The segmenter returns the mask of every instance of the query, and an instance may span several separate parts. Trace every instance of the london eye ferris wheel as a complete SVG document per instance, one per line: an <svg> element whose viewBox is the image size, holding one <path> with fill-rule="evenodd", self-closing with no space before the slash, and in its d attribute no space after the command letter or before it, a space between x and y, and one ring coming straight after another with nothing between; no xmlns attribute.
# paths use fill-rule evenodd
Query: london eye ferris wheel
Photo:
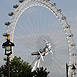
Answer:
<svg viewBox="0 0 77 77"><path fill-rule="evenodd" d="M12 7L16 9L8 14L10 17L9 21L4 24L7 25L7 29L6 34L10 34L10 40L13 41L14 41L15 45L16 45L13 50L13 55L20 56L26 61L29 61L30 64L33 64L33 67L36 66L36 68L40 66L42 66L46 68L50 71L50 76L55 77L64 77L65 75L65 65L67 62L68 69L68 73L69 77L72 75L74 76L74 70L73 72L72 67L76 65L75 60L75 44L73 39L73 35L70 28L71 27L68 23L66 17L62 14L62 10L57 8L56 5L56 3L53 3L48 0L30 0L22 1L24 0L20 0L18 1L22 4L17 4ZM41 57L38 59L39 55ZM36 56L31 56L34 55Z"/></svg>

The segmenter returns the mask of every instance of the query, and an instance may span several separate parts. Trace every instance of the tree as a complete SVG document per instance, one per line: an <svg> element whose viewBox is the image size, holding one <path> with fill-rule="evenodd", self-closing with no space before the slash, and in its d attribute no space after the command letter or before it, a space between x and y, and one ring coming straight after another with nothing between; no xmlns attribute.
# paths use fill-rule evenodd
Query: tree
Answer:
<svg viewBox="0 0 77 77"><path fill-rule="evenodd" d="M30 66L28 62L23 62L25 61L21 60L21 57L16 57L16 55L13 59L13 60L10 61L10 77L48 77L49 71L48 73L46 67L45 69L42 67L38 69L33 72L31 72L32 69L31 64ZM0 67L0 77L8 77L8 73L7 68L8 70L7 61L5 64Z"/></svg>
<svg viewBox="0 0 77 77"><path fill-rule="evenodd" d="M23 60L21 60L21 57L16 57L16 55L13 59L13 60L10 61L10 76L13 77L32 77L31 68L32 70L31 64L30 66L28 62L23 62ZM8 77L7 67L8 69L7 64L6 62L5 64L0 67L0 77L5 76L3 77Z"/></svg>
<svg viewBox="0 0 77 77"><path fill-rule="evenodd" d="M41 67L40 68L34 71L33 74L34 72L34 77L48 77L48 74L51 72L47 72L47 68L43 69L45 68Z"/></svg>

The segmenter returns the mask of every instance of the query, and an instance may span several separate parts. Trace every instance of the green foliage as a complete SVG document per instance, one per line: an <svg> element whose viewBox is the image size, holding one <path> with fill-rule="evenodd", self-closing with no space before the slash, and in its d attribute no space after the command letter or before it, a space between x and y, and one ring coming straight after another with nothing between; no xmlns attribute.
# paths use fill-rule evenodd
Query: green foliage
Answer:
<svg viewBox="0 0 77 77"><path fill-rule="evenodd" d="M48 77L49 72L45 71L47 70L45 67L45 69L42 67L38 69L33 72L31 72L32 69L31 64L30 66L28 62L23 62L25 61L21 60L21 57L16 57L16 55L13 59L13 60L10 61L10 77ZM0 67L0 77L8 77L8 73L7 69L8 71L7 61L5 64Z"/></svg>
<svg viewBox="0 0 77 77"><path fill-rule="evenodd" d="M1 66L0 69L0 77L4 77L2 76L7 77L8 77L8 75L7 68L8 70L7 64L5 64Z"/></svg>
<svg viewBox="0 0 77 77"><path fill-rule="evenodd" d="M40 68L35 71L34 72L34 77L48 77L48 74L51 72L47 72L47 68L43 69L45 68L42 67Z"/></svg>
<svg viewBox="0 0 77 77"><path fill-rule="evenodd" d="M10 76L13 77L32 77L31 69L32 69L31 65L28 64L30 63L25 62L24 63L22 59L21 61L21 57L16 57L16 55L13 59L13 60L10 61ZM7 74L8 76L7 66L7 62L6 64L1 66L0 71L0 77L2 77L3 74L5 76L3 77L8 77Z"/></svg>
<svg viewBox="0 0 77 77"><path fill-rule="evenodd" d="M19 77L23 77L21 76L26 77L30 77L31 73L31 65L30 67L29 63L25 62L24 63L22 59L21 61L21 57L17 58L15 55L15 57L11 62L11 67L10 65L11 71L11 76L13 77L17 77L15 76Z"/></svg>

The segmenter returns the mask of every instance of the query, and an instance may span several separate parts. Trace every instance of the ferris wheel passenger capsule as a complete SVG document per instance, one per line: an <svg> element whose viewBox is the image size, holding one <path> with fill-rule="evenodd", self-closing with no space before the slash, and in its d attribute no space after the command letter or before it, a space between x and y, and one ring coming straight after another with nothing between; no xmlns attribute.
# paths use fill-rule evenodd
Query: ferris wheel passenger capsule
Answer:
<svg viewBox="0 0 77 77"><path fill-rule="evenodd" d="M75 46L75 43L74 43L69 46Z"/></svg>
<svg viewBox="0 0 77 77"><path fill-rule="evenodd" d="M12 16L15 14L12 12L11 12L7 15Z"/></svg>
<svg viewBox="0 0 77 77"><path fill-rule="evenodd" d="M73 34L70 34L69 37L73 37Z"/></svg>
<svg viewBox="0 0 77 77"><path fill-rule="evenodd" d="M60 13L63 11L61 9L57 9L57 12Z"/></svg>
<svg viewBox="0 0 77 77"><path fill-rule="evenodd" d="M18 8L20 6L16 4L17 5L13 5L13 8Z"/></svg>
<svg viewBox="0 0 77 77"><path fill-rule="evenodd" d="M3 36L6 37L8 36L8 33L4 33Z"/></svg>
<svg viewBox="0 0 77 77"><path fill-rule="evenodd" d="M5 25L9 26L11 23L9 22L5 22Z"/></svg>
<svg viewBox="0 0 77 77"><path fill-rule="evenodd" d="M52 7L55 7L56 5L56 3L51 4Z"/></svg>
<svg viewBox="0 0 77 77"><path fill-rule="evenodd" d="M64 16L63 15L62 20L66 20L66 17Z"/></svg>
<svg viewBox="0 0 77 77"><path fill-rule="evenodd" d="M70 25L66 25L65 28L70 28Z"/></svg>
<svg viewBox="0 0 77 77"><path fill-rule="evenodd" d="M24 0L19 0L20 3L24 2Z"/></svg>
<svg viewBox="0 0 77 77"><path fill-rule="evenodd" d="M47 2L51 0L45 0Z"/></svg>
<svg viewBox="0 0 77 77"><path fill-rule="evenodd" d="M71 56L76 56L75 52L71 54L73 55ZM75 64L76 66L76 63Z"/></svg>

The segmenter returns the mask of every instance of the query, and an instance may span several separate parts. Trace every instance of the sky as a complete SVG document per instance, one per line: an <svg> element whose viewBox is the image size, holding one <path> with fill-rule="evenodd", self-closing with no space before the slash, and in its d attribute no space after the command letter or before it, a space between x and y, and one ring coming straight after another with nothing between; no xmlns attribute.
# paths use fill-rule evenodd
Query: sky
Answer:
<svg viewBox="0 0 77 77"><path fill-rule="evenodd" d="M20 55L25 61L27 57L28 53L25 54L24 52L27 50L28 52L28 50L32 49L32 51L35 50L35 43L33 41L37 40L37 43L41 42L41 47L42 45L41 41L39 41L40 39L41 38L44 37L50 41L52 40L52 44L54 45L58 44L58 45L63 47L65 44L65 46L62 50L59 49L59 48L55 46L55 50L54 48L51 50L55 51L55 56L56 56L55 59L57 60L52 60L52 62L49 63L48 61L47 63L47 59L51 60L50 56L50 55L46 57L45 58L45 62L42 62L41 60L41 65L45 66L45 67L47 66L48 68L52 67L51 68L54 70L51 72L53 73L51 73L53 77L57 76L57 74L53 75L54 72L59 73L60 73L62 72L59 70L60 71L60 72L58 72L54 69L53 68L53 66L57 69L60 69L57 67L59 67L63 69L64 69L64 66L62 66L63 63L68 61L62 61L64 60L67 58L67 57L68 56L63 54L67 54L69 53L65 52L59 52L65 49L64 48L66 48L65 51L66 49L67 51L66 44L66 42L62 42L65 41L64 37L63 35L65 34L61 34L62 32L61 26L60 28L59 25L59 23L54 16L50 14L50 11L47 11L47 9L36 7L37 8L33 7L31 8L22 14L18 21L17 26L15 32L15 37L13 37L17 40L13 41L17 44L16 45L14 49L15 51L14 55ZM76 45L75 49L77 54L77 0L51 0L52 3L56 3L57 7L58 8L62 9L62 12L64 16L66 16L68 22L71 26L71 30L74 35L74 38L73 36ZM13 5L15 4L19 4L18 1L19 0L1 0L0 3L0 64L1 66L4 62L3 58L5 57L4 54L4 50L2 48L2 44L5 40L3 36L2 36L6 31L6 27L4 23L8 21L9 19L8 13L14 10ZM48 36L47 37L45 36L41 36L40 38L36 35L33 35L38 37L38 41L36 37L34 39L32 35L28 36L27 37L29 31L30 34L38 32L36 33L41 33L41 31L42 31L43 34L44 30L43 29L41 30L41 28L45 27L44 28L45 30L48 29L47 31L51 30L50 29L50 26L49 25L52 23L52 25L56 27L53 27L55 30L51 29L53 33L52 35L54 38L54 39ZM34 25L36 30L34 30L34 27L32 26L30 27L26 26L26 27L22 24L28 25ZM56 36L59 38L61 38L56 42L55 43L56 37ZM31 44L27 45L24 43L24 40L25 40L26 44L28 41L30 44L31 41ZM17 47L21 48L21 52L22 50L21 54L20 52L15 52L20 50L20 49L17 48ZM37 49L40 48L40 44L36 46ZM22 45L25 45L26 47L25 51L24 49L24 46ZM41 19L40 20L38 23L37 19ZM41 26L37 28L37 26L40 26L38 25L43 25ZM42 14L45 12L47 14ZM46 21L50 23L45 23ZM24 26L22 28L21 24L22 25ZM25 39L23 39L22 38L23 36ZM20 46L20 44L23 46L23 47ZM52 65L52 66L50 66L50 64L51 63ZM61 42L58 42L61 40L62 40ZM60 51L56 52L58 50L60 50ZM28 60L32 60L31 58ZM76 57L76 61L77 63L77 59ZM61 62L60 64L59 62L60 60ZM48 26L47 28L46 25L48 25ZM56 35L55 37L54 34L56 34ZM19 36L20 38L18 41ZM31 16L32 20L30 18ZM45 19L46 17L47 19L47 20ZM50 20L52 20L52 22L51 22ZM42 9L43 11L40 10ZM35 16L35 21L34 19ZM43 21L41 20L44 19ZM32 22L34 21L35 23ZM22 40L21 42L21 38L22 39ZM27 40L30 40L30 42L29 41ZM60 57L58 56L61 55ZM55 66L56 65L57 63L57 66ZM64 76L59 76L62 77ZM25 22L26 20L26 24ZM57 27L56 25L57 25L58 25ZM27 35L25 35L26 33ZM62 43L60 44L58 43ZM61 67L60 66L61 63ZM51 69L49 69L47 69L49 70ZM40 23L41 22L43 23ZM40 32L39 31L40 29ZM31 38L28 38L29 37ZM29 48L30 46L30 49ZM61 59L62 57L62 60Z"/></svg>

